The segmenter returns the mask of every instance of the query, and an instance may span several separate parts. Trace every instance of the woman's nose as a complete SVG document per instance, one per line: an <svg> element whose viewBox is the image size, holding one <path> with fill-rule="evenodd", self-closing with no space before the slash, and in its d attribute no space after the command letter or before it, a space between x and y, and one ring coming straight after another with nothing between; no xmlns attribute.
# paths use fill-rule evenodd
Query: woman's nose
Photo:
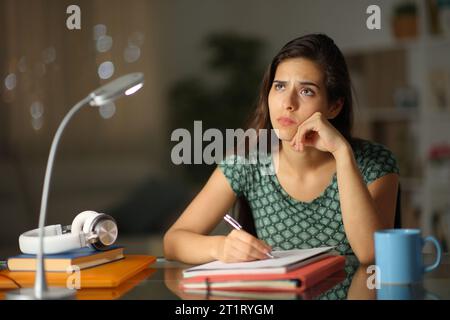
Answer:
<svg viewBox="0 0 450 320"><path fill-rule="evenodd" d="M283 98L283 108L289 110L289 111L293 111L297 109L298 107L298 100L295 92L286 92L286 94Z"/></svg>

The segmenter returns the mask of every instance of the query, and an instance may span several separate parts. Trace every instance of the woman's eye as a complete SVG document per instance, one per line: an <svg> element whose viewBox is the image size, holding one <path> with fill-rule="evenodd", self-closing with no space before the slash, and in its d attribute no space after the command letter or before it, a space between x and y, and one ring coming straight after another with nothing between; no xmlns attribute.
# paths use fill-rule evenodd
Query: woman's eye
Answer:
<svg viewBox="0 0 450 320"><path fill-rule="evenodd" d="M275 83L274 86L275 90L278 90L276 91L283 89L284 87L284 85L280 83Z"/></svg>
<svg viewBox="0 0 450 320"><path fill-rule="evenodd" d="M304 88L306 89L302 89L300 92L301 95L309 96L313 96L314 94L314 92L310 89Z"/></svg>

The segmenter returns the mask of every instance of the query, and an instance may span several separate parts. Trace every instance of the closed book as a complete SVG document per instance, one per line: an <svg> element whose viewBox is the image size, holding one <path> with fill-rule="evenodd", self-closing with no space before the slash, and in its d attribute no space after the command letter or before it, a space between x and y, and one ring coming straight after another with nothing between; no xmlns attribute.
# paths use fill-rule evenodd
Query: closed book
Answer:
<svg viewBox="0 0 450 320"><path fill-rule="evenodd" d="M64 287L74 287L78 284L80 289L87 288L115 288L140 272L147 268L156 261L156 257L152 256L132 255L125 255L123 259L91 268L82 270L78 273L46 272L47 281L49 286ZM4 270L0 272L0 277L4 277L10 279L21 287L33 287L35 280L35 272L28 272Z"/></svg>
<svg viewBox="0 0 450 320"><path fill-rule="evenodd" d="M246 273L242 274L224 274L218 275L198 276L185 279L180 282L181 289L197 290L204 289L210 290L251 291L290 291L301 292L312 287L331 275L343 269L345 265L345 257L333 255L329 255L306 265L285 273L258 273L250 274Z"/></svg>
<svg viewBox="0 0 450 320"><path fill-rule="evenodd" d="M251 291L242 291L220 290L212 290L208 291L203 289L188 289L183 291L190 296L186 299L199 300L199 299L210 300L295 300L299 298L298 294L295 292L288 292L290 291L282 292L273 292Z"/></svg>
<svg viewBox="0 0 450 320"><path fill-rule="evenodd" d="M67 272L71 267L76 267L80 270L96 266L118 260L123 258L123 247L113 247L105 251L98 251L94 249L86 247L79 249L73 250L58 254L52 254L44 255L44 262L46 271L51 272ZM36 255L26 254L22 254L17 256L9 258L7 262L8 269L11 271L36 271Z"/></svg>
<svg viewBox="0 0 450 320"><path fill-rule="evenodd" d="M190 295L183 298L187 299L225 300L248 300L252 299L263 300L311 300L316 299L346 279L346 274L344 270L340 270L312 287L301 292L293 291L270 291L238 290L203 289L189 289L183 290L184 293Z"/></svg>

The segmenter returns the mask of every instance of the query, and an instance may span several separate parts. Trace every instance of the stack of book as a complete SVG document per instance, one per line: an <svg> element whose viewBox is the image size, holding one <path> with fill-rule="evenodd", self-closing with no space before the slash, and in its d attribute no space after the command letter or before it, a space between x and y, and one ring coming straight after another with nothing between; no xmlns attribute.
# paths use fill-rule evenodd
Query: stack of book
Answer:
<svg viewBox="0 0 450 320"><path fill-rule="evenodd" d="M338 255L331 246L322 248L280 251L272 251L275 258L249 262L235 263L224 263L216 261L187 269L183 271L183 279L180 283L180 287L184 292L194 294L205 294L230 298L234 297L238 298L289 299L306 293L320 284L323 288L330 287L326 284L337 284L335 280L344 280L345 257ZM334 275L331 281L320 283Z"/></svg>
<svg viewBox="0 0 450 320"><path fill-rule="evenodd" d="M110 291L98 290L102 288L128 288L133 279L139 275L150 276L152 270L148 269L150 265L156 261L156 257L143 255L124 255L124 247L114 246L105 251L99 251L89 248L85 248L74 250L59 254L50 254L44 256L44 261L47 281L50 286L66 286L74 281L75 289L88 289L96 295L103 292L111 293ZM30 287L34 285L35 272L36 268L36 255L22 254L8 259L7 264L8 269L0 271L0 288L7 289L14 287ZM125 290L116 291L113 296L118 296L117 292L125 292ZM87 293L86 290L77 294Z"/></svg>

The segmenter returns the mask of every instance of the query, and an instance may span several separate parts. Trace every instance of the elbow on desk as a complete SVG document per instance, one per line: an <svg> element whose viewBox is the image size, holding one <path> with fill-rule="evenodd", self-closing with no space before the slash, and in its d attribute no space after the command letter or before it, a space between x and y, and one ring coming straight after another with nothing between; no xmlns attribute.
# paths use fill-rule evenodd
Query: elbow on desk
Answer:
<svg viewBox="0 0 450 320"><path fill-rule="evenodd" d="M171 260L175 259L175 258L173 254L173 250L171 250L171 231L169 230L164 234L163 241L163 249L164 257L169 260Z"/></svg>
<svg viewBox="0 0 450 320"><path fill-rule="evenodd" d="M370 265L374 264L375 260L375 253L374 242L372 241L368 241L364 242L360 240L358 241L354 241L350 243L350 246L353 252L353 253L356 257L361 265Z"/></svg>
<svg viewBox="0 0 450 320"><path fill-rule="evenodd" d="M374 259L375 261L374 257L363 257L361 258L357 256L358 259L361 265L370 265L374 264Z"/></svg>
<svg viewBox="0 0 450 320"><path fill-rule="evenodd" d="M361 265L370 265L374 264L375 258L373 250L369 250L371 251L359 252L354 252L358 260Z"/></svg>

